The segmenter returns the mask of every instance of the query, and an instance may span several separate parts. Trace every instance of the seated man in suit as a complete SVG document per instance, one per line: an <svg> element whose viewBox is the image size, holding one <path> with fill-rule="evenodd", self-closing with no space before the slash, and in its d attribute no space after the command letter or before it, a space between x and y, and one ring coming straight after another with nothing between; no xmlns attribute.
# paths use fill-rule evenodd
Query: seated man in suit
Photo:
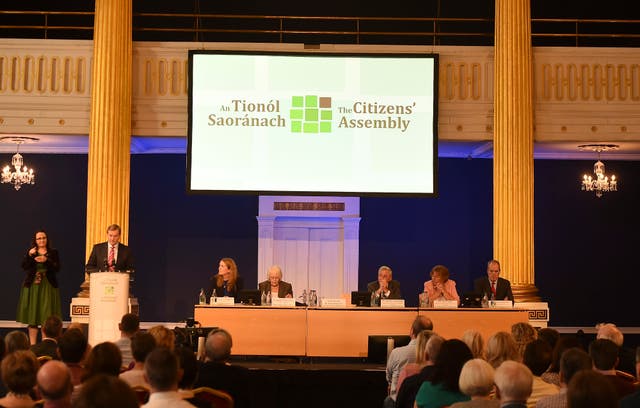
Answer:
<svg viewBox="0 0 640 408"><path fill-rule="evenodd" d="M274 265L269 268L268 273L268 280L261 282L258 287L259 290L264 293L271 292L272 297L285 298L292 298L293 296L292 286L290 283L282 281L282 273L281 269L278 265Z"/></svg>
<svg viewBox="0 0 640 408"><path fill-rule="evenodd" d="M59 360L58 349L58 340L62 334L63 324L61 320L58 316L52 315L47 318L42 326L42 341L33 345L30 349L37 357L46 356L50 357L55 360Z"/></svg>
<svg viewBox="0 0 640 408"><path fill-rule="evenodd" d="M382 265L378 270L378 281L370 282L367 286L367 291L371 293L375 293L376 298L401 299L400 284L398 281L392 280L392 271L390 267Z"/></svg>
<svg viewBox="0 0 640 408"><path fill-rule="evenodd" d="M120 226L116 224L112 224L107 229L107 242L97 244L93 247L87 263L85 269L89 273L99 271L130 271L134 270L132 253L129 247L119 242L121 235L121 231Z"/></svg>
<svg viewBox="0 0 640 408"><path fill-rule="evenodd" d="M490 260L487 265L487 276L474 280L474 292L475 292L481 295L486 294L488 298L495 300L509 300L513 301L514 299L510 283L508 280L499 277L500 271L500 263L496 260Z"/></svg>
<svg viewBox="0 0 640 408"><path fill-rule="evenodd" d="M231 354L232 340L230 333L223 329L213 329L208 335L205 344L205 354L206 358L204 363L200 365L198 375L193 388L208 387L226 392L232 396L234 400L234 407L239 408L246 408L250 406L251 385L250 380L249 369L245 367L229 364L229 359Z"/></svg>

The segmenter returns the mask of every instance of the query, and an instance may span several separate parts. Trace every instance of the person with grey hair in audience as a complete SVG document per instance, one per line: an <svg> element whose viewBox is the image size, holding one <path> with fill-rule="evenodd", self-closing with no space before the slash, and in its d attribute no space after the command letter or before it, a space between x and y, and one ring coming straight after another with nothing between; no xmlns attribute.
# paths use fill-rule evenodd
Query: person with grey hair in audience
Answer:
<svg viewBox="0 0 640 408"><path fill-rule="evenodd" d="M71 407L71 397L73 389L73 385L71 381L71 374L69 369L62 361L50 361L39 369L37 376L37 383L38 389L43 400L42 408L67 408Z"/></svg>
<svg viewBox="0 0 640 408"><path fill-rule="evenodd" d="M26 334L22 331L18 330L13 330L6 335L4 339L5 343L5 351L7 355L15 351L20 350L30 350L30 344L29 339Z"/></svg>
<svg viewBox="0 0 640 408"><path fill-rule="evenodd" d="M249 397L251 393L251 388L249 372L247 368L230 364L229 363L232 347L232 338L230 333L224 329L218 328L211 331L208 335L205 344L205 362L200 366L198 376L193 388L204 387L208 387L226 392L232 396L235 408L246 408L250 406L249 401Z"/></svg>
<svg viewBox="0 0 640 408"><path fill-rule="evenodd" d="M567 407L567 397L566 393L568 384L575 374L582 370L592 370L592 359L586 352L577 347L565 350L562 354L560 360L560 372L559 372L561 388L559 394L544 397L538 400L535 408L563 408Z"/></svg>
<svg viewBox="0 0 640 408"><path fill-rule="evenodd" d="M386 367L386 377L388 384L388 395L384 403L384 407L394 407L397 393L398 390L397 385L400 372L406 364L415 362L416 356L416 338L421 331L426 330L433 330L433 322L427 317L422 315L416 317L412 323L409 333L411 341L405 346L397 347L392 350L388 357Z"/></svg>
<svg viewBox="0 0 640 408"><path fill-rule="evenodd" d="M521 363L510 360L506 360L495 371L494 379L496 388L496 394L500 401L500 408L527 408L526 402L532 391L533 375L527 366Z"/></svg>
<svg viewBox="0 0 640 408"><path fill-rule="evenodd" d="M416 395L420 387L425 380L433 374L434 366L435 362L438 357L440 349L445 340L444 338L435 333L433 333L427 342L425 350L425 365L419 373L415 375L407 377L402 383L398 390L395 408L413 408Z"/></svg>
<svg viewBox="0 0 640 408"><path fill-rule="evenodd" d="M163 347L158 347L149 353L144 362L144 372L151 389L151 393L148 402L141 407L147 408L191 408L195 406L184 400L178 391L179 369L178 359L174 352Z"/></svg>
<svg viewBox="0 0 640 408"><path fill-rule="evenodd" d="M619 371L618 375L625 373L630 375L626 377L628 378L635 375L634 355L634 350L624 346L624 336L621 330L613 323L601 323L595 326L597 330L596 339L606 339L610 340L618 346L618 355L619 361L616 367ZM622 375L620 376L624 377L626 376Z"/></svg>
<svg viewBox="0 0 640 408"><path fill-rule="evenodd" d="M463 367L459 379L459 385L461 392L470 397L471 401L458 402L451 405L450 408L499 408L500 404L498 400L493 399L492 395L494 391L494 381L495 371L493 367L483 359L477 358L472 360L467 361Z"/></svg>

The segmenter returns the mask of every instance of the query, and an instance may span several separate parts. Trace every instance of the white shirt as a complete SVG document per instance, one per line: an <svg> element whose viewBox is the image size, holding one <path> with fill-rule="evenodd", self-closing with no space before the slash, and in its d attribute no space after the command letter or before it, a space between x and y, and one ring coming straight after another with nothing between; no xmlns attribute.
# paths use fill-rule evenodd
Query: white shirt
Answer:
<svg viewBox="0 0 640 408"><path fill-rule="evenodd" d="M192 408L195 406L182 399L180 394L176 391L164 391L162 392L154 392L150 394L149 401L145 404L141 406L144 408Z"/></svg>

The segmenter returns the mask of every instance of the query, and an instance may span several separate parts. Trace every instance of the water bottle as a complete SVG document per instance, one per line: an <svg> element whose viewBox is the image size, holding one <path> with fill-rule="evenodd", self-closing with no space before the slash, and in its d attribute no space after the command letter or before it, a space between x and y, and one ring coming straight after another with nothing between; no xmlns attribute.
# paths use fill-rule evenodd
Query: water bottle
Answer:
<svg viewBox="0 0 640 408"><path fill-rule="evenodd" d="M205 292L203 288L201 288L201 290L199 294L199 304L202 305L206 304L206 297Z"/></svg>
<svg viewBox="0 0 640 408"><path fill-rule="evenodd" d="M216 290L214 289L210 298L210 304L215 304L217 301L217 297Z"/></svg>
<svg viewBox="0 0 640 408"><path fill-rule="evenodd" d="M375 291L374 290L371 294L371 298L370 305L371 307L375 307L379 306L379 297L377 296Z"/></svg>
<svg viewBox="0 0 640 408"><path fill-rule="evenodd" d="M310 290L309 301L309 306L314 307L318 306L317 305L317 295L316 290Z"/></svg>
<svg viewBox="0 0 640 408"><path fill-rule="evenodd" d="M428 308L429 306L429 302L428 293L426 292L424 292L419 295L419 307L424 308Z"/></svg>
<svg viewBox="0 0 640 408"><path fill-rule="evenodd" d="M266 306L267 304L267 295L265 291L263 291L261 295L261 304L262 306Z"/></svg>
<svg viewBox="0 0 640 408"><path fill-rule="evenodd" d="M306 305L308 305L308 297L306 289L304 291L303 289L302 299L302 303Z"/></svg>
<svg viewBox="0 0 640 408"><path fill-rule="evenodd" d="M266 295L266 304L267 306L271 306L272 302L272 296L271 291L268 291Z"/></svg>
<svg viewBox="0 0 640 408"><path fill-rule="evenodd" d="M487 308L489 307L489 303L487 293L485 293L487 292L483 293L483 297L481 303L482 308Z"/></svg>

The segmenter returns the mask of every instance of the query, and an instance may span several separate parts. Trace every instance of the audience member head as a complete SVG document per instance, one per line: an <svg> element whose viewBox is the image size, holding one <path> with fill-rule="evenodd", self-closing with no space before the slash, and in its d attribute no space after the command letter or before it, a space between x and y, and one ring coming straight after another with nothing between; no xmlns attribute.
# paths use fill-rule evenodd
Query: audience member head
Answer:
<svg viewBox="0 0 640 408"><path fill-rule="evenodd" d="M484 358L484 341L481 334L475 330L468 330L463 333L461 340L468 346L472 353L475 358Z"/></svg>
<svg viewBox="0 0 640 408"><path fill-rule="evenodd" d="M118 377L122 363L122 359L120 350L114 343L108 342L104 342L93 347L87 359L86 366L86 370L87 372L84 378L86 380L98 374L104 374Z"/></svg>
<svg viewBox="0 0 640 408"><path fill-rule="evenodd" d="M523 358L523 362L532 372L534 376L540 376L549 368L552 358L552 350L550 345L544 340L540 339L536 339L528 343L525 347Z"/></svg>
<svg viewBox="0 0 640 408"><path fill-rule="evenodd" d="M133 358L137 362L144 362L149 353L156 347L156 342L154 337L150 333L144 332L136 332L131 339L131 349Z"/></svg>
<svg viewBox="0 0 640 408"><path fill-rule="evenodd" d="M205 345L205 355L208 361L216 363L222 363L227 361L231 355L232 339L230 333L223 329L213 329L208 336Z"/></svg>
<svg viewBox="0 0 640 408"><path fill-rule="evenodd" d="M421 332L424 330L433 330L433 324L430 318L423 315L420 315L415 318L412 324L410 334L411 337L414 338Z"/></svg>
<svg viewBox="0 0 640 408"><path fill-rule="evenodd" d="M415 363L421 365L426 364L426 346L430 337L435 333L430 330L424 330L416 336L416 358Z"/></svg>
<svg viewBox="0 0 640 408"><path fill-rule="evenodd" d="M130 386L125 382L116 377L103 374L98 374L85 382L79 390L77 398L73 404L74 408L111 408L115 407L122 408L139 408L138 399Z"/></svg>
<svg viewBox="0 0 640 408"><path fill-rule="evenodd" d="M431 269L430 274L431 279L436 282L440 282L442 283L446 282L449 278L449 271L447 267L443 265L436 265Z"/></svg>
<svg viewBox="0 0 640 408"><path fill-rule="evenodd" d="M134 335L140 328L139 323L140 325L139 317L135 314L131 313L127 313L122 316L121 321L118 325L119 329L125 337L130 337Z"/></svg>
<svg viewBox="0 0 640 408"><path fill-rule="evenodd" d="M443 388L452 392L459 392L459 381L460 373L464 364L473 358L471 352L464 342L457 339L445 340L441 347L434 365L433 375L427 379L434 384L441 384Z"/></svg>
<svg viewBox="0 0 640 408"><path fill-rule="evenodd" d="M145 361L144 367L145 375L151 387L153 392L171 391L177 389L178 383L178 359L174 352L164 347L159 347L150 352Z"/></svg>
<svg viewBox="0 0 640 408"><path fill-rule="evenodd" d="M179 361L179 366L182 373L178 385L179 389L191 389L196 379L198 371L198 363L195 355L193 351L190 347L181 346L176 348L175 352Z"/></svg>
<svg viewBox="0 0 640 408"><path fill-rule="evenodd" d="M488 397L494 389L494 377L495 371L493 367L483 359L477 358L466 362L462 368L459 379L459 387L461 392L470 397Z"/></svg>
<svg viewBox="0 0 640 408"><path fill-rule="evenodd" d="M511 333L516 344L518 352L522 358L523 356L526 345L537 338L537 333L533 326L528 323L524 322L520 322L512 325L511 329Z"/></svg>
<svg viewBox="0 0 640 408"><path fill-rule="evenodd" d="M511 360L514 361L521 361L521 357L518 352L516 344L511 334L506 332L497 332L487 340L486 359L495 369L505 361Z"/></svg>
<svg viewBox="0 0 640 408"><path fill-rule="evenodd" d="M494 379L496 388L496 393L502 404L509 402L524 402L528 399L532 392L533 380L533 376L530 370L524 364L514 361L507 360L503 362L495 371Z"/></svg>
<svg viewBox="0 0 640 408"><path fill-rule="evenodd" d="M18 350L8 354L3 360L0 367L1 377L9 392L19 395L24 395L29 393L36 384L36 374L39 368L39 364L35 356L31 351L23 350Z"/></svg>
<svg viewBox="0 0 640 408"><path fill-rule="evenodd" d="M0 361L1 361L5 354L6 347L4 339L0 334Z"/></svg>
<svg viewBox="0 0 640 408"><path fill-rule="evenodd" d="M589 354L593 361L593 365L597 370L606 371L615 369L618 362L618 356L619 348L613 341L604 338L600 339L597 339L592 342L589 347Z"/></svg>
<svg viewBox="0 0 640 408"><path fill-rule="evenodd" d="M444 338L435 333L431 335L431 336L427 342L425 352L426 353L425 358L427 364L434 364L438 357L441 347L445 340Z"/></svg>
<svg viewBox="0 0 640 408"><path fill-rule="evenodd" d="M550 345L553 350L557 343L560 337L560 333L556 330L551 328L546 327L538 330L538 338L546 341Z"/></svg>
<svg viewBox="0 0 640 408"><path fill-rule="evenodd" d="M68 367L61 361L52 360L41 367L37 373L37 381L38 389L43 399L47 401L60 401L67 400L70 404L71 395L73 388L70 371Z"/></svg>
<svg viewBox="0 0 640 408"><path fill-rule="evenodd" d="M84 357L88 346L88 342L86 337L83 332L78 329L67 329L58 341L58 347L61 360L66 363L80 363Z"/></svg>
<svg viewBox="0 0 640 408"><path fill-rule="evenodd" d="M61 320L58 316L52 315L47 318L42 326L42 332L44 337L55 339L58 339L62 333L63 324Z"/></svg>
<svg viewBox="0 0 640 408"><path fill-rule="evenodd" d="M172 351L175 349L175 333L171 330L161 325L157 325L150 328L148 331L155 339L157 347L164 347Z"/></svg>
<svg viewBox="0 0 640 408"><path fill-rule="evenodd" d="M607 380L604 376L592 370L581 370L575 374L569 383L567 389L567 408L614 408L618 407L618 395L611 382Z"/></svg>
<svg viewBox="0 0 640 408"><path fill-rule="evenodd" d="M567 349L563 352L560 361L560 373L561 383L568 384L576 373L582 370L592 370L593 364L591 357L582 349L575 347Z"/></svg>
<svg viewBox="0 0 640 408"><path fill-rule="evenodd" d="M636 379L639 380L640 380L640 347L639 345L636 349Z"/></svg>
<svg viewBox="0 0 640 408"><path fill-rule="evenodd" d="M548 370L550 372L555 373L559 373L560 369L560 360L562 355L565 350L572 348L578 348L582 349L582 343L577 337L573 335L563 336L559 338L553 350L552 357L552 362Z"/></svg>
<svg viewBox="0 0 640 408"><path fill-rule="evenodd" d="M624 337L622 332L618 329L616 325L611 323L601 323L596 325L597 333L596 339L607 339L615 343L618 347L622 347L624 341Z"/></svg>
<svg viewBox="0 0 640 408"><path fill-rule="evenodd" d="M8 333L4 339L6 348L5 352L8 354L18 350L30 350L30 343L29 339L23 331L15 330Z"/></svg>

